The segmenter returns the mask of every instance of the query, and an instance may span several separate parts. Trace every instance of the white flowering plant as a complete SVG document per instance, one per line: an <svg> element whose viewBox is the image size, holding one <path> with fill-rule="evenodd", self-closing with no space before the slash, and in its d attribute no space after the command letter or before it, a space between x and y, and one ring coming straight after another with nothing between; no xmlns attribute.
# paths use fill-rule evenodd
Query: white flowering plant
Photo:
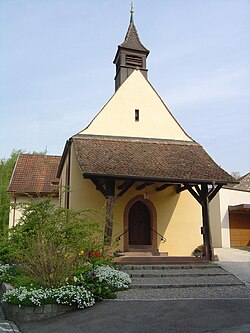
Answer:
<svg viewBox="0 0 250 333"><path fill-rule="evenodd" d="M13 267L8 264L3 264L5 265L0 265L0 283L5 282L10 282L11 280L11 268Z"/></svg>
<svg viewBox="0 0 250 333"><path fill-rule="evenodd" d="M129 275L128 274L113 267L109 266L97 266L94 270L96 276L101 282L105 282L116 290L123 290L128 288L130 283L131 283L131 279Z"/></svg>
<svg viewBox="0 0 250 333"><path fill-rule="evenodd" d="M94 305L95 300L91 292L87 290L82 286L67 285L57 288L32 288L21 287L10 290L5 293L2 298L2 302L20 305L33 305L40 306L46 304L50 304L55 303L60 304L75 305L79 308L85 308Z"/></svg>
<svg viewBox="0 0 250 333"><path fill-rule="evenodd" d="M119 290L123 290L128 288L131 280L128 274L124 272L118 270L113 267L106 265L102 265L94 267L93 266L93 270L86 272L81 273L74 276L73 280L76 285L82 285L92 292L94 296L96 301L99 301L105 299L115 298L116 296L115 292Z"/></svg>

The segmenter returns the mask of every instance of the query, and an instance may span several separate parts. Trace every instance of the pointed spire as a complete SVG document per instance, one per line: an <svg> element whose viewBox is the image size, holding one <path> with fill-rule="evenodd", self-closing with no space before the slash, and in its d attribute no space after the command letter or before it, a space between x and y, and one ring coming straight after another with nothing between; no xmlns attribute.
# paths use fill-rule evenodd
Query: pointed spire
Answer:
<svg viewBox="0 0 250 333"><path fill-rule="evenodd" d="M130 21L129 25L124 41L118 47L115 58L113 62L116 66L115 85L116 91L120 86L128 77L134 70L140 70L143 75L147 78L146 59L150 51L144 46L141 42L134 23L134 14L133 1L131 1L130 12Z"/></svg>
<svg viewBox="0 0 250 333"><path fill-rule="evenodd" d="M125 38L123 43L118 46L122 47L135 50L146 51L148 54L149 52L149 51L141 42L136 28L134 22L134 13L133 0L131 1L130 12L130 22Z"/></svg>
<svg viewBox="0 0 250 333"><path fill-rule="evenodd" d="M133 1L131 1L130 14L131 14L130 19L130 24L134 24L134 15L133 17L134 12Z"/></svg>

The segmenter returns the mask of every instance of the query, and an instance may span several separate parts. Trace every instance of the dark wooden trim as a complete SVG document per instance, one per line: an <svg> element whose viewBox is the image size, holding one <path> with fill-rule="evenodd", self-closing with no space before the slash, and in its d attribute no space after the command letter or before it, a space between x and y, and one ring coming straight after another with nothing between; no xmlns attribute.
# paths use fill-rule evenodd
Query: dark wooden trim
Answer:
<svg viewBox="0 0 250 333"><path fill-rule="evenodd" d="M156 188L156 191L161 191L171 186L173 186L173 184L164 184Z"/></svg>
<svg viewBox="0 0 250 333"><path fill-rule="evenodd" d="M134 181L127 181L125 186L123 188L117 195L119 197L120 197L129 190L129 188L136 182Z"/></svg>
<svg viewBox="0 0 250 333"><path fill-rule="evenodd" d="M176 188L176 193L179 193L183 191L188 189L187 184L183 184L183 186L181 185L177 185Z"/></svg>
<svg viewBox="0 0 250 333"><path fill-rule="evenodd" d="M183 179L167 178L147 177L130 176L126 175L105 174L101 174L93 173L94 174L88 173L83 173L84 178L89 179L93 177L101 177L102 179L109 178L113 178L119 180L132 180L144 182L157 182L161 183L178 184L182 184L186 183L195 185L196 184L202 184L202 183L211 185L214 184L220 184L225 185L229 183L226 179L225 181L219 180L214 180L194 179ZM229 182L231 183L235 183L237 184L239 182Z"/></svg>
<svg viewBox="0 0 250 333"><path fill-rule="evenodd" d="M155 184L152 182L145 182L141 184L136 187L136 190L141 190L148 186Z"/></svg>
<svg viewBox="0 0 250 333"><path fill-rule="evenodd" d="M208 185L206 184L202 184L201 187L201 198L203 223L203 238L205 254L207 258L210 262L213 258L212 246L211 239L210 228L209 209L208 190Z"/></svg>
<svg viewBox="0 0 250 333"><path fill-rule="evenodd" d="M123 183L118 186L117 187L118 190L122 190L123 188L127 186L128 183L130 183L130 181L126 181L128 180L124 181Z"/></svg>
<svg viewBox="0 0 250 333"><path fill-rule="evenodd" d="M112 242L113 228L113 210L116 198L114 197L116 196L108 196L106 203L106 216L104 234L104 244L107 246L111 246ZM111 186L113 186L112 184Z"/></svg>
<svg viewBox="0 0 250 333"><path fill-rule="evenodd" d="M201 198L197 192L192 188L192 185L191 187L188 183L186 186L188 190L199 203L201 204Z"/></svg>
<svg viewBox="0 0 250 333"><path fill-rule="evenodd" d="M217 186L212 188L209 192L208 195L208 199L210 203L211 201L216 195L222 187L222 185L217 185Z"/></svg>
<svg viewBox="0 0 250 333"><path fill-rule="evenodd" d="M195 185L195 188L199 196L201 196L201 187L200 189L199 185Z"/></svg>
<svg viewBox="0 0 250 333"><path fill-rule="evenodd" d="M96 189L100 191L105 197L106 198L108 198L108 193L103 185L97 177L92 177L94 178L90 178L92 182L93 182L96 187Z"/></svg>

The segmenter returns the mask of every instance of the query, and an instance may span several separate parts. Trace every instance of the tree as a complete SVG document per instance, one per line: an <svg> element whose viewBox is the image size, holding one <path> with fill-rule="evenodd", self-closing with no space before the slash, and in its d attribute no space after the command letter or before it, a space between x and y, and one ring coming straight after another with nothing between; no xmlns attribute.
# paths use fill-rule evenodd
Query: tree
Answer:
<svg viewBox="0 0 250 333"><path fill-rule="evenodd" d="M235 179L239 179L241 176L241 175L239 171L233 171L232 173L231 171L231 177L232 175Z"/></svg>
<svg viewBox="0 0 250 333"><path fill-rule="evenodd" d="M23 152L20 150L13 150L10 157L7 159L1 159L0 162L0 233L4 232L5 228L6 230L8 226L9 216L10 200L10 196L7 192L7 190L10 180L18 155Z"/></svg>
<svg viewBox="0 0 250 333"><path fill-rule="evenodd" d="M0 234L4 233L8 227L9 216L10 202L10 196L7 192L8 187L14 167L18 157L18 155L25 152L21 150L16 150L14 149L11 154L9 158L5 159L0 159ZM33 153L31 154L42 155L47 155L47 150L40 152L33 151Z"/></svg>

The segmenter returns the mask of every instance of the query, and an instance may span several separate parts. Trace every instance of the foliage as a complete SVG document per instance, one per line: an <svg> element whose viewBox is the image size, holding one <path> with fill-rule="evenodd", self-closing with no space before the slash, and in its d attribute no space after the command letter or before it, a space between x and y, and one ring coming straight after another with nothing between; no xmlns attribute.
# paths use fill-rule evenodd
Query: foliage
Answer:
<svg viewBox="0 0 250 333"><path fill-rule="evenodd" d="M6 232L6 230L8 226L9 216L10 200L10 196L7 192L7 190L13 170L18 156L22 151L20 150L13 150L10 157L7 159L1 159L0 162L0 232Z"/></svg>
<svg viewBox="0 0 250 333"><path fill-rule="evenodd" d="M97 278L102 282L104 282L111 286L117 290L121 290L126 289L128 288L130 283L131 283L131 280L128 274L122 271L120 271L109 266L97 266L94 271Z"/></svg>
<svg viewBox="0 0 250 333"><path fill-rule="evenodd" d="M92 306L95 302L93 295L87 290L84 287L80 286L67 285L57 288L38 288L40 289L32 288L29 289L25 287L21 287L8 291L3 295L2 302L7 302L12 304L23 305L35 305L40 306L44 304L49 304L56 303L60 304L77 305L78 308L83 308Z"/></svg>
<svg viewBox="0 0 250 333"><path fill-rule="evenodd" d="M11 266L7 264L5 265L0 265L0 285L3 282L7 282L7 283L11 281L11 275L10 270L11 272Z"/></svg>
<svg viewBox="0 0 250 333"><path fill-rule="evenodd" d="M9 158L5 159L0 159L0 233L7 233L9 217L10 200L10 196L7 192L8 187L14 167L17 160L19 154L24 153L24 151L20 150L13 150ZM44 150L46 151L38 152L34 151L30 154L46 155L48 151Z"/></svg>
<svg viewBox="0 0 250 333"><path fill-rule="evenodd" d="M108 266L100 266L96 266L92 271L84 272L74 276L74 282L78 285L82 285L92 292L94 296L97 301L104 299L108 299L116 297L115 291L127 289L132 281L127 273L117 270L112 267Z"/></svg>
<svg viewBox="0 0 250 333"><path fill-rule="evenodd" d="M59 207L53 204L49 198L48 198L26 204L22 207L23 214L18 225L10 230L8 241L11 246L11 254L9 259L14 263L23 264L22 269L30 276L40 283L43 287L49 287L63 285L66 278L72 276L83 260L79 253L83 247L90 248L102 251L103 241L103 222L99 220L96 212L88 210L79 212Z"/></svg>

